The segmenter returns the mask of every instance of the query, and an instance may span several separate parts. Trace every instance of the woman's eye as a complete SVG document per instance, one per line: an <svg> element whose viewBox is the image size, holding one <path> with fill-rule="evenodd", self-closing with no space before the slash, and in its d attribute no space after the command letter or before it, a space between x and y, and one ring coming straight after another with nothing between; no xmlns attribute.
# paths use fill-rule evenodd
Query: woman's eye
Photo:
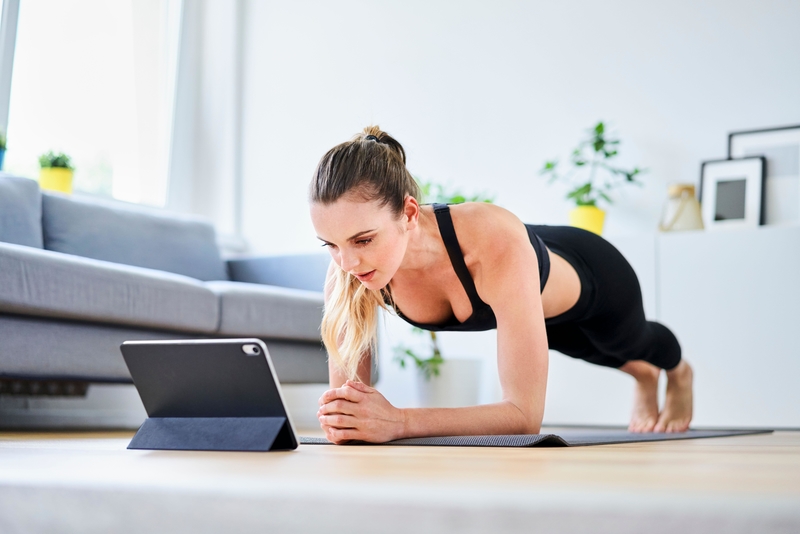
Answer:
<svg viewBox="0 0 800 534"><path fill-rule="evenodd" d="M369 239L365 239L356 241L356 243L360 245L364 245L368 244L372 242L372 238L367 238Z"/></svg>
<svg viewBox="0 0 800 534"><path fill-rule="evenodd" d="M335 245L331 243L324 243L321 245L324 249L324 247L328 247L335 248Z"/></svg>

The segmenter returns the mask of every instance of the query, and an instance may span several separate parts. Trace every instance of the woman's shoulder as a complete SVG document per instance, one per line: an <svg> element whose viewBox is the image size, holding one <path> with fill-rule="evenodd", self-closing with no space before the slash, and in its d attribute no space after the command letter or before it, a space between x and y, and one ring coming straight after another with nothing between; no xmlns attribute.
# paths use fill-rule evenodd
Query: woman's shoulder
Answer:
<svg viewBox="0 0 800 534"><path fill-rule="evenodd" d="M483 202L466 202L466 203L451 205L450 210L454 225L457 231L459 227L468 231L482 234L501 231L513 231L525 226L520 219L510 211L497 205Z"/></svg>
<svg viewBox="0 0 800 534"><path fill-rule="evenodd" d="M509 210L490 203L470 202L449 206L453 223L461 248L466 252L473 250L490 251L494 254L502 254L505 250L517 246L518 242L526 242L528 238L524 223Z"/></svg>
<svg viewBox="0 0 800 534"><path fill-rule="evenodd" d="M490 305L502 294L498 289L503 286L508 278L509 269L523 268L527 272L536 272L536 256L530 242L526 227L518 217L511 212L499 206L488 204L472 203L452 206L453 223L464 258L478 291Z"/></svg>

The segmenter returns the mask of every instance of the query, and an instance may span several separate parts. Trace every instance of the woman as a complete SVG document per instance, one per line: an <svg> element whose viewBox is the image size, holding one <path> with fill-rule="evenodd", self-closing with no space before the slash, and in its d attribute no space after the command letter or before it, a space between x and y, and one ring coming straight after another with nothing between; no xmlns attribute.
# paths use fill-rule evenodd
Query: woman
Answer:
<svg viewBox="0 0 800 534"><path fill-rule="evenodd" d="M576 228L526 225L508 211L490 204L420 205L418 186L406 168L404 150L398 142L377 127L368 127L354 138L331 149L320 161L310 187L310 213L317 235L333 256L326 280L322 336L329 355L330 389L320 398L319 421L329 440L338 444L353 440L380 442L419 436L539 433L543 415L550 348L599 365L618 368L636 379L634 407L629 429L635 432L681 432L687 430L692 414L692 369L682 358L677 338L663 325L645 320L640 289L634 271L615 248L598 236ZM497 359L503 401L489 405L444 409L397 409L370 385L371 358L375 348L378 307L391 307L407 322L427 329L463 331L497 329ZM657 395L659 374L663 368L668 378L665 405L659 413Z"/></svg>

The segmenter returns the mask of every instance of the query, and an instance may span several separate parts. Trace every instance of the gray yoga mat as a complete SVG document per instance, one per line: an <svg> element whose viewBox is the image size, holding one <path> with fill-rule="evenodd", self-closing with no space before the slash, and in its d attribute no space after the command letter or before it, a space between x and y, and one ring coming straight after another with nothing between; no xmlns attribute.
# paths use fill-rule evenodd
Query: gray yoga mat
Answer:
<svg viewBox="0 0 800 534"><path fill-rule="evenodd" d="M733 436L769 433L773 430L735 430L731 429L719 430L692 430L682 433L632 433L619 429L597 429L567 429L548 434L513 435L452 436L403 439L379 444L363 442L352 442L347 445L434 446L489 447L562 447L677 440ZM300 437L300 444L327 445L331 444L327 439L314 437Z"/></svg>

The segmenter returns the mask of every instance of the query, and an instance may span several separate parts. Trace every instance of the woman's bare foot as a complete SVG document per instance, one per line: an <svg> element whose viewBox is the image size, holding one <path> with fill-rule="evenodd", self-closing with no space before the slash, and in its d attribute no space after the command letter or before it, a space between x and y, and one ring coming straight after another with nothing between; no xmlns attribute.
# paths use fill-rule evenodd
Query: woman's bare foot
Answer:
<svg viewBox="0 0 800 534"><path fill-rule="evenodd" d="M659 416L658 405L658 383L661 370L648 362L638 360L626 362L620 369L636 379L636 385L632 415L628 430L635 433L652 432L657 424Z"/></svg>
<svg viewBox="0 0 800 534"><path fill-rule="evenodd" d="M693 371L691 367L684 359L677 366L666 373L668 379L664 409L660 414L654 432L683 432L688 430L693 411Z"/></svg>

